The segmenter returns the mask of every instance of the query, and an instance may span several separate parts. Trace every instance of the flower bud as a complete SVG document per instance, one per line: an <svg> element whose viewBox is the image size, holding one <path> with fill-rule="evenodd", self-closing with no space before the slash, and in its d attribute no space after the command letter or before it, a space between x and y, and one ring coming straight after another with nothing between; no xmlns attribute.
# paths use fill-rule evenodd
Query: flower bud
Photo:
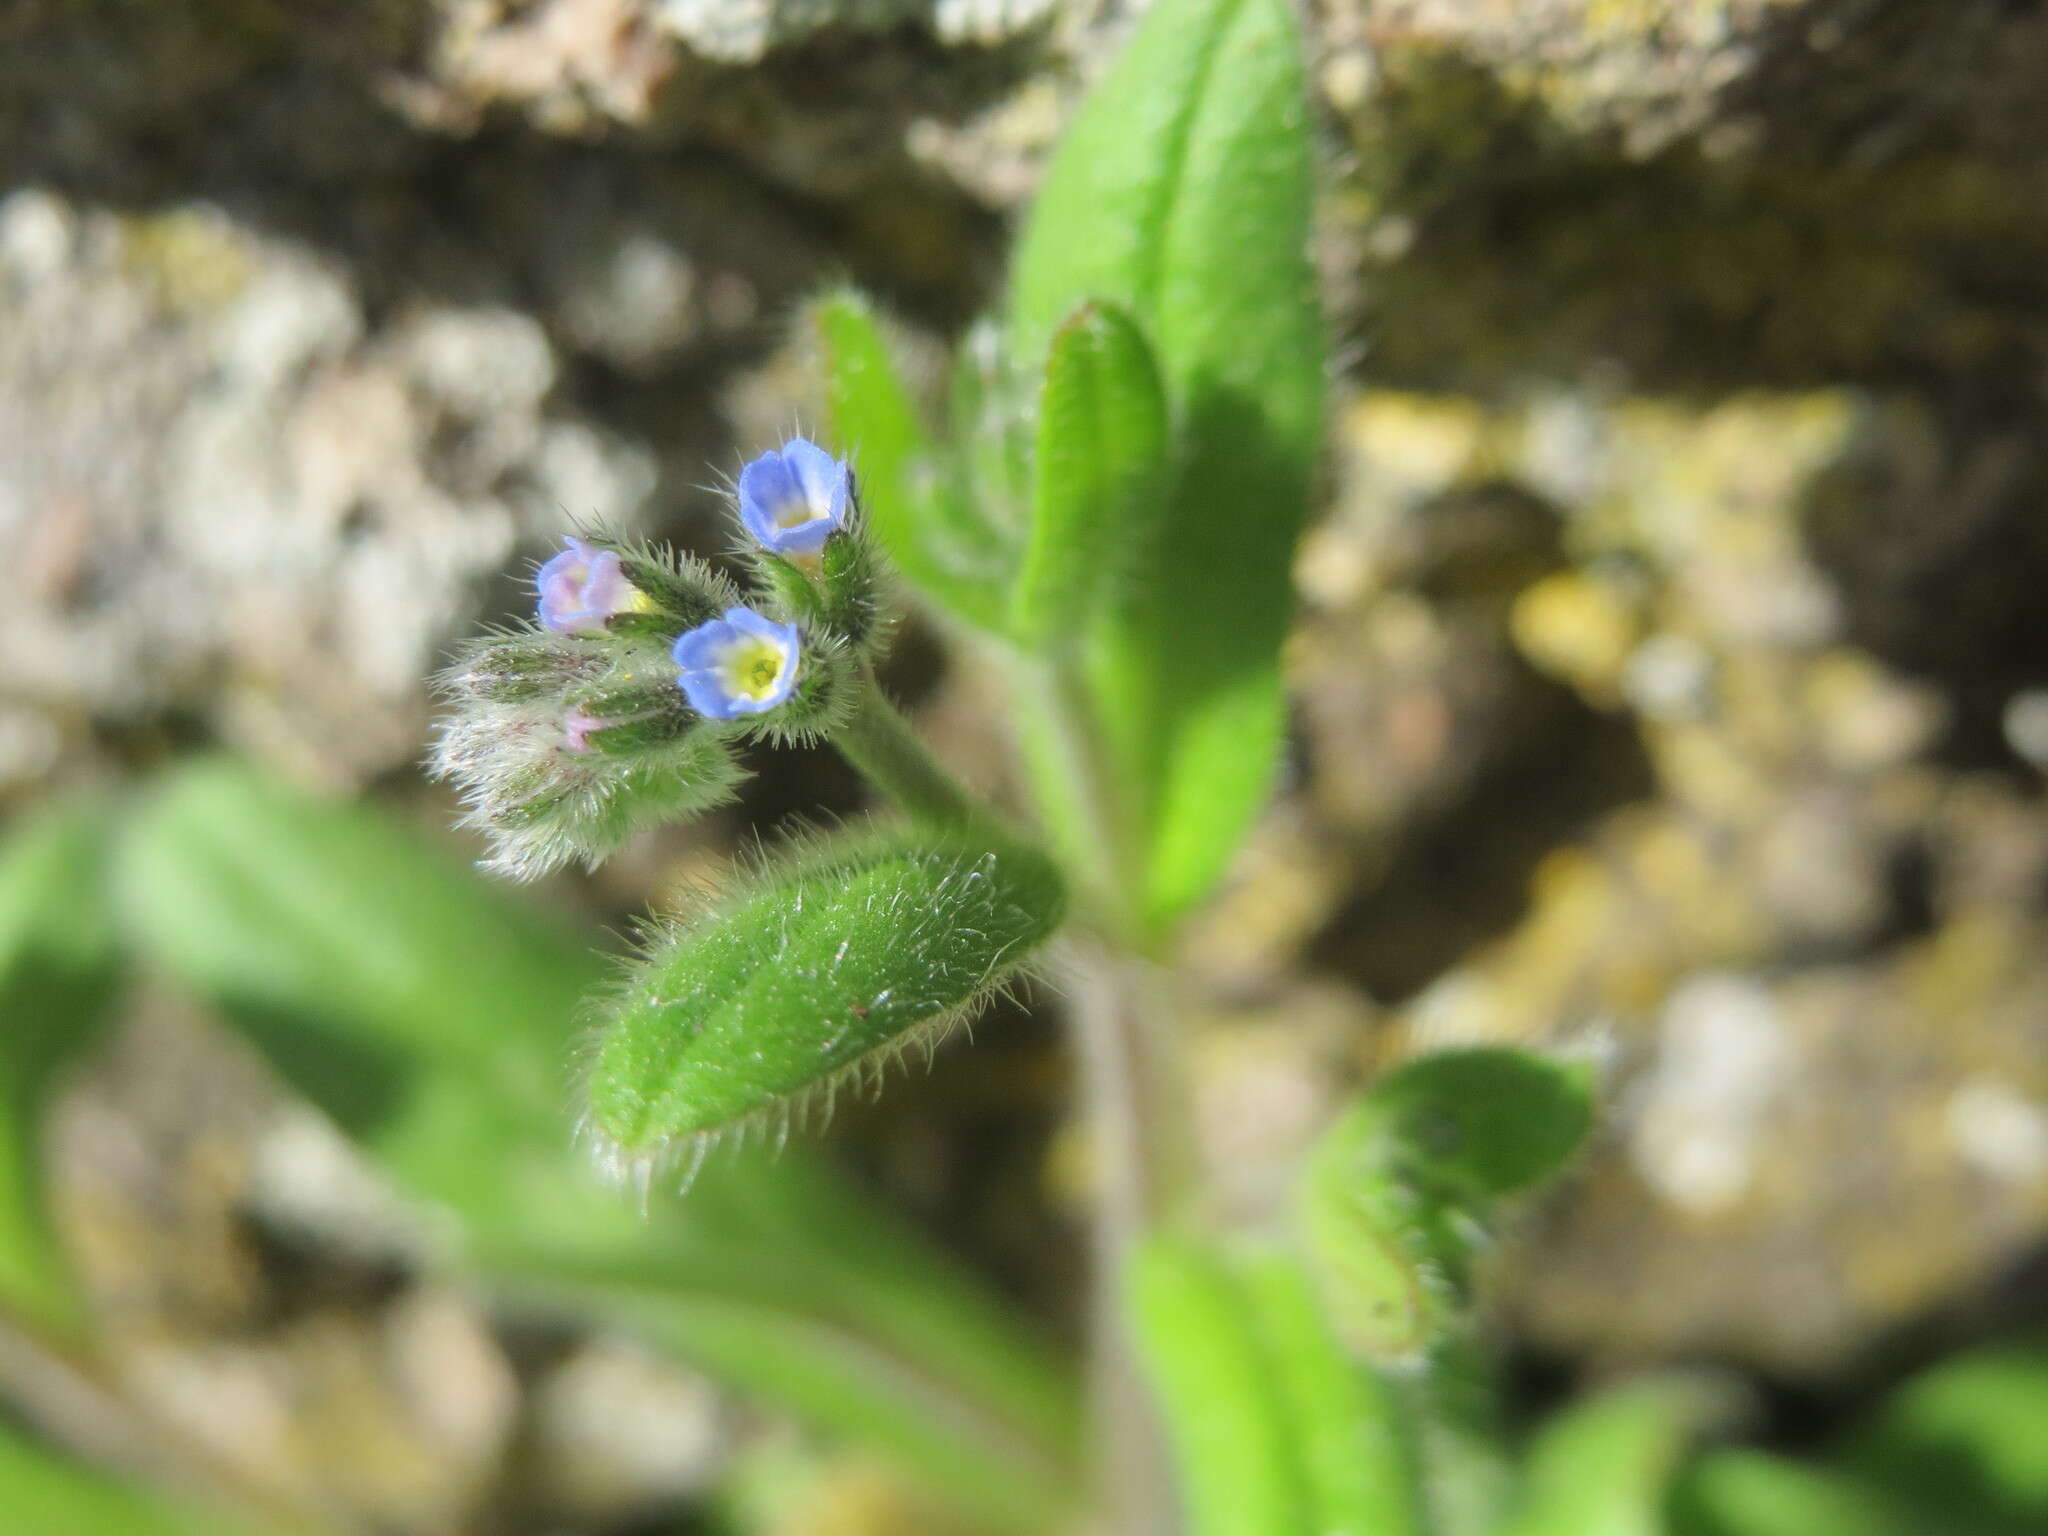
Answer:
<svg viewBox="0 0 2048 1536"><path fill-rule="evenodd" d="M610 662L605 653L585 641L535 632L474 641L461 649L456 662L437 679L441 690L450 700L510 703L561 696L564 692L601 674Z"/></svg>
<svg viewBox="0 0 2048 1536"><path fill-rule="evenodd" d="M541 566L535 577L538 624L556 634L573 634L605 627L614 616L650 611L654 602L626 577L619 552L574 536L564 536L565 549Z"/></svg>
<svg viewBox="0 0 2048 1536"><path fill-rule="evenodd" d="M744 466L738 481L738 509L742 524L762 548L784 556L815 556L844 524L854 502L850 466L804 438L792 438L778 451L769 451Z"/></svg>
<svg viewBox="0 0 2048 1536"><path fill-rule="evenodd" d="M742 775L726 741L694 719L670 690L658 709L624 716L607 715L578 702L471 703L445 722L431 763L434 775L457 783L468 810L463 823L484 833L493 846L487 866L520 879L534 878L577 861L593 866L641 827L692 815L730 799Z"/></svg>

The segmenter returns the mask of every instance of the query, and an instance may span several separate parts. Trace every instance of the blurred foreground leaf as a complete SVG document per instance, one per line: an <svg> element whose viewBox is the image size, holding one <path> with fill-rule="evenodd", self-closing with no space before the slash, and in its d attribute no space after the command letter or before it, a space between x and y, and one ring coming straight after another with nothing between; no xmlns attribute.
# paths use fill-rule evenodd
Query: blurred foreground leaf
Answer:
<svg viewBox="0 0 2048 1536"><path fill-rule="evenodd" d="M465 1250L484 1273L525 1295L632 1322L737 1387L895 1455L914 1473L1000 1524L1025 1527L1053 1521L1071 1496L1072 1391L985 1295L814 1156L718 1158L685 1199L660 1198L646 1220L569 1153L568 1078L576 1002L603 970L580 942L543 923L374 811L307 800L230 765L211 763L180 773L136 819L122 854L123 907L150 955L247 1026L288 1077L356 1134L406 1187L462 1217Z"/></svg>
<svg viewBox="0 0 2048 1536"><path fill-rule="evenodd" d="M1914 1517L1917 1528L1945 1536L2034 1536L2048 1529L2048 1343L1968 1353L1935 1366L1897 1390L1847 1441L1840 1461Z"/></svg>
<svg viewBox="0 0 2048 1536"><path fill-rule="evenodd" d="M1322 332L1308 256L1311 191L1309 118L1295 10L1283 0L1159 0L1079 114L1058 148L1013 260L1008 351L1018 366L1039 367L1061 323L1090 300L1123 306L1152 342L1180 446L1165 482L1160 536L1133 571L1132 600L1091 638L1098 726L1115 746L1122 780L1145 795L1136 817L1147 849L1145 916L1160 928L1209 890L1270 786L1283 723L1278 652L1291 609L1291 557L1307 504L1323 401Z"/></svg>
<svg viewBox="0 0 2048 1536"><path fill-rule="evenodd" d="M46 1218L40 1131L52 1086L66 1066L98 1040L118 974L106 875L107 830L103 812L88 807L51 809L11 830L0 850L0 1298L46 1324L65 1324L75 1317L74 1293Z"/></svg>
<svg viewBox="0 0 2048 1536"><path fill-rule="evenodd" d="M1911 1536L1917 1528L1867 1487L1824 1470L1746 1449L1719 1449L1702 1454L1683 1474L1673 1489L1670 1506L1673 1536Z"/></svg>
<svg viewBox="0 0 2048 1536"><path fill-rule="evenodd" d="M1131 1279L1140 1348L1169 1426L1189 1527L1199 1536L1407 1536L1420 1530L1412 1455L1392 1394L1378 1376L1348 1359L1328 1330L1309 1284L1292 1260L1279 1256L1231 1259L1182 1243L1156 1240L1141 1252Z"/></svg>
<svg viewBox="0 0 2048 1536"><path fill-rule="evenodd" d="M1500 1536L1662 1536L1667 1485L1693 1437L1723 1409L1720 1395L1697 1381L1647 1381L1611 1391L1563 1411L1546 1424L1531 1445L1514 1511L1501 1527Z"/></svg>
<svg viewBox="0 0 2048 1536"><path fill-rule="evenodd" d="M1435 1053L1408 1063L1374 1086L1324 1137L1311 1156L1300 1193L1301 1227L1339 1328L1348 1343L1370 1357L1420 1359L1460 1325L1470 1304L1474 1263L1490 1236L1496 1200L1527 1190L1563 1168L1592 1124L1592 1082L1586 1068L1504 1048L1473 1048Z"/></svg>
<svg viewBox="0 0 2048 1536"><path fill-rule="evenodd" d="M832 439L838 450L853 457L862 509L883 548L912 585L956 617L979 628L1001 630L1012 553L1000 528L967 498L925 430L915 404L899 376L882 329L866 299L845 290L820 298L809 315L821 356Z"/></svg>
<svg viewBox="0 0 2048 1536"><path fill-rule="evenodd" d="M0 1523L0 1529L26 1536L254 1536L251 1527L180 1507L54 1455L0 1425Z"/></svg>

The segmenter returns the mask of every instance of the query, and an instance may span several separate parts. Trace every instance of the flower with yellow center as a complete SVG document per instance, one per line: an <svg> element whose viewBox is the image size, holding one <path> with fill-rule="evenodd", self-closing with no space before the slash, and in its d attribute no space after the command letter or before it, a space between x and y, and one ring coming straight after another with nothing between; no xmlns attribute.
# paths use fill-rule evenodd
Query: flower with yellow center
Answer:
<svg viewBox="0 0 2048 1536"><path fill-rule="evenodd" d="M797 626L776 623L748 607L738 606L682 635L676 640L672 654L680 673L678 682L693 709L707 718L724 720L763 713L783 703L794 690L801 647Z"/></svg>

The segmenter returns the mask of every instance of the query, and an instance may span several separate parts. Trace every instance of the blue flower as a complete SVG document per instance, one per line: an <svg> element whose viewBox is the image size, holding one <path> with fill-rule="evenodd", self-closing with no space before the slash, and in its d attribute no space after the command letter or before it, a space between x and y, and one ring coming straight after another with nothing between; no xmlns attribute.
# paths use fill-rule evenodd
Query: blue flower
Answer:
<svg viewBox="0 0 2048 1536"><path fill-rule="evenodd" d="M627 581L618 553L566 535L564 551L543 564L536 576L539 622L550 631L566 634L602 627L614 614L649 610L652 602Z"/></svg>
<svg viewBox="0 0 2048 1536"><path fill-rule="evenodd" d="M768 550L787 555L815 554L844 522L852 499L850 466L804 438L792 438L778 452L770 450L742 468L738 483L739 513L745 528Z"/></svg>
<svg viewBox="0 0 2048 1536"><path fill-rule="evenodd" d="M681 635L674 644L673 657L680 670L679 684L692 708L707 718L725 720L763 713L788 699L794 688L800 645L797 626L777 624L746 606L729 607L722 618L711 620Z"/></svg>

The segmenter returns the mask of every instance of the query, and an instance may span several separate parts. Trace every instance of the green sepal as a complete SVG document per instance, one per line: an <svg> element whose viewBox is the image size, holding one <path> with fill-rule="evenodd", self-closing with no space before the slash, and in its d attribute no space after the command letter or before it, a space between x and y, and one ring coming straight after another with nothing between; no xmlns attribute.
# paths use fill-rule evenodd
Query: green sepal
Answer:
<svg viewBox="0 0 2048 1536"><path fill-rule="evenodd" d="M673 641L687 627L680 619L665 613L628 611L614 614L605 621L604 630L608 635L627 640Z"/></svg>
<svg viewBox="0 0 2048 1536"><path fill-rule="evenodd" d="M771 614L778 614L807 628L821 625L825 619L826 601L818 583L806 570L785 556L765 549L749 551L749 563L760 604Z"/></svg>
<svg viewBox="0 0 2048 1536"><path fill-rule="evenodd" d="M589 1064L587 1126L609 1162L623 1170L661 1165L742 1124L829 1098L850 1078L873 1073L913 1043L928 1042L987 999L1057 926L1065 905L1059 877L1041 854L970 835L862 836L805 850L762 872L714 910L656 931L602 1010L602 1028Z"/></svg>
<svg viewBox="0 0 2048 1536"><path fill-rule="evenodd" d="M560 636L537 630L509 635L494 636L466 644L458 652L457 660L438 677L441 690L450 700L508 704L554 698L605 670L611 657L594 638Z"/></svg>
<svg viewBox="0 0 2048 1536"><path fill-rule="evenodd" d="M658 607L668 623L652 628L650 633L674 636L718 617L737 600L730 583L698 559L648 547L607 544L619 552L622 572L628 581Z"/></svg>
<svg viewBox="0 0 2048 1536"><path fill-rule="evenodd" d="M674 742L699 722L687 708L664 710L589 731L582 738L590 749L604 756L618 758L639 757Z"/></svg>
<svg viewBox="0 0 2048 1536"><path fill-rule="evenodd" d="M864 531L856 525L834 532L814 561L804 565L772 551L756 550L750 556L755 588L768 608L802 624L808 631L824 631L836 643L868 658L879 648L885 630L877 563Z"/></svg>
<svg viewBox="0 0 2048 1536"><path fill-rule="evenodd" d="M883 640L885 611L880 592L880 578L876 558L862 527L856 526L834 533L820 553L820 579L825 597L822 622L850 646L871 660Z"/></svg>
<svg viewBox="0 0 2048 1536"><path fill-rule="evenodd" d="M1039 651L1078 648L1104 596L1113 602L1152 565L1163 526L1168 420L1166 403L1157 367L1143 333L1127 313L1110 304L1091 303L1074 312L1053 336L1039 408L1033 519L1012 603L1009 629L1019 647Z"/></svg>
<svg viewBox="0 0 2048 1536"><path fill-rule="evenodd" d="M1406 1064L1372 1089L1325 1134L1310 1157L1299 1191L1298 1216L1307 1247L1340 1331L1352 1347L1371 1358L1419 1359L1458 1328L1471 1304L1476 1260L1490 1242L1497 1199L1525 1190L1560 1171L1582 1142L1592 1122L1592 1075L1586 1068L1508 1049L1479 1047L1437 1053Z"/></svg>

